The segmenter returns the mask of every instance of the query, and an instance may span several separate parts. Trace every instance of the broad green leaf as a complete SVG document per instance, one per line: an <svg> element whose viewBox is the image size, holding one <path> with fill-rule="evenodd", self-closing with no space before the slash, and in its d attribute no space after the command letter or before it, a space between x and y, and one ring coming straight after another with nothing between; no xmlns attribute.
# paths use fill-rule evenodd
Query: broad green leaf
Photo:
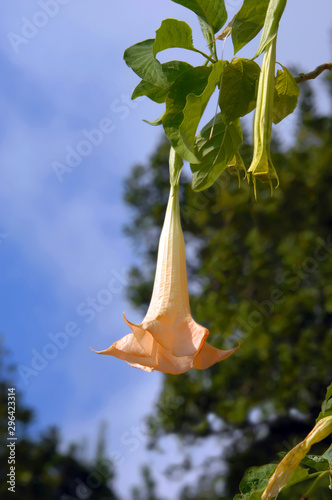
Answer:
<svg viewBox="0 0 332 500"><path fill-rule="evenodd" d="M220 82L221 76L225 65L225 61L219 61L215 64L214 64L208 78L206 86L201 94L191 93L186 96L186 103L183 112L183 119L179 129L182 138L187 147L194 153L195 141L195 134L199 123L208 102L216 87Z"/></svg>
<svg viewBox="0 0 332 500"><path fill-rule="evenodd" d="M156 103L161 103L165 102L168 90L162 87L156 86L142 79L139 84L135 88L130 99L134 99L141 96L146 96Z"/></svg>
<svg viewBox="0 0 332 500"><path fill-rule="evenodd" d="M260 66L252 60L239 58L230 63L225 66L222 79L219 102L222 118L225 123L230 123L238 118L243 116L252 111L256 105L256 96L257 88L260 72Z"/></svg>
<svg viewBox="0 0 332 500"><path fill-rule="evenodd" d="M204 90L206 86L212 69L211 67L200 66L192 68L180 75L171 87L166 100L166 111L163 120L163 126L166 134L174 148L181 157L190 162L195 163L198 161L196 157L185 144L181 136L180 130L180 126L183 120L184 116L183 112L186 105L186 99L188 94L192 93L199 96Z"/></svg>
<svg viewBox="0 0 332 500"><path fill-rule="evenodd" d="M322 456L327 459L330 464L332 464L332 443L329 448L326 450Z"/></svg>
<svg viewBox="0 0 332 500"><path fill-rule="evenodd" d="M195 146L195 151L196 155L199 160L199 164L191 164L191 169L193 173L192 186L195 191L200 191L207 188L212 185L219 176L228 166L231 162L235 154L239 148L243 140L242 131L239 121L234 122L227 126L221 119L220 113L218 113L215 118L210 121L200 132L196 137Z"/></svg>
<svg viewBox="0 0 332 500"><path fill-rule="evenodd" d="M329 468L329 462L327 458L322 456L308 455L301 460L301 464L303 464L317 471L321 471L328 470Z"/></svg>
<svg viewBox="0 0 332 500"><path fill-rule="evenodd" d="M239 488L240 488L241 494L235 496L234 500L261 500L261 494L266 487L270 478L272 475L277 465L272 464L268 464L260 467L253 467L247 470L242 480L241 480Z"/></svg>
<svg viewBox="0 0 332 500"><path fill-rule="evenodd" d="M185 22L174 19L164 19L160 27L156 32L155 41L153 45L153 54L155 55L159 52L169 48L182 48L190 50L195 50L192 39L192 31L189 25Z"/></svg>
<svg viewBox="0 0 332 500"><path fill-rule="evenodd" d="M193 11L200 17L210 25L214 33L220 30L220 29L226 21L227 18L227 14L224 2L224 0L173 0L174 2L179 4Z"/></svg>
<svg viewBox="0 0 332 500"><path fill-rule="evenodd" d="M287 0L270 0L266 15L266 16L262 33L259 46L255 56L255 58L265 51L267 46L277 34L279 23L281 17L287 2Z"/></svg>
<svg viewBox="0 0 332 500"><path fill-rule="evenodd" d="M202 17L198 16L198 18L200 25L202 33L204 37L207 42L208 46L210 49L210 51L214 41L214 39L215 39L213 30L211 27Z"/></svg>
<svg viewBox="0 0 332 500"><path fill-rule="evenodd" d="M142 80L135 88L131 97L133 99L144 95L148 97L155 102L160 103L165 102L168 93L168 89L154 85L144 80ZM162 64L162 71L166 76L169 83L171 84L185 71L193 67L191 65L185 62L181 61L171 61Z"/></svg>
<svg viewBox="0 0 332 500"><path fill-rule="evenodd" d="M232 27L232 39L234 47L234 53L236 53L244 46L256 36L263 27L269 2L269 0L244 0L242 7L236 15Z"/></svg>
<svg viewBox="0 0 332 500"><path fill-rule="evenodd" d="M283 119L294 111L297 105L298 98L300 91L300 89L294 78L286 67L283 67L283 70L278 70L277 75L275 82L275 88L273 110L273 115L272 119L275 124L279 123Z"/></svg>
<svg viewBox="0 0 332 500"><path fill-rule="evenodd" d="M139 76L144 80L154 85L167 89L169 88L168 80L163 72L161 63L154 57L153 50L154 39L149 39L138 43L128 48L124 53L124 59L127 65Z"/></svg>

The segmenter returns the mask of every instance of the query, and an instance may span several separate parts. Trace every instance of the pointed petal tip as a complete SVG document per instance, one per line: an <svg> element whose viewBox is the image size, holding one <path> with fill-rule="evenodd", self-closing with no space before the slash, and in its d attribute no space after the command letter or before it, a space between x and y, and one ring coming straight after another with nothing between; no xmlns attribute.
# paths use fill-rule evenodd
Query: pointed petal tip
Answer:
<svg viewBox="0 0 332 500"><path fill-rule="evenodd" d="M104 354L106 350L102 350L100 351L94 350L90 345L90 349L95 353L100 354Z"/></svg>
<svg viewBox="0 0 332 500"><path fill-rule="evenodd" d="M126 324L127 324L132 330L134 326L138 327L139 325L130 321L126 318L124 311L123 314L123 318Z"/></svg>
<svg viewBox="0 0 332 500"><path fill-rule="evenodd" d="M236 352L240 347L239 345L232 349L226 350L221 350L212 346L209 344L204 344L203 348L195 358L194 357L193 367L199 369L206 369L219 362L226 359Z"/></svg>

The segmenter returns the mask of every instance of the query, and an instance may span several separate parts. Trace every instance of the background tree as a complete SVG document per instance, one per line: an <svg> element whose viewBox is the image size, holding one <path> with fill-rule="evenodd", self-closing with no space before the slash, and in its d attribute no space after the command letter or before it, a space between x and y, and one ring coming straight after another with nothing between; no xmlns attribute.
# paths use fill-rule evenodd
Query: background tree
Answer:
<svg viewBox="0 0 332 500"><path fill-rule="evenodd" d="M240 342L242 347L231 358L204 371L192 370L182 375L165 377L161 398L181 398L181 403L158 425L151 425L151 436L155 443L162 436L172 433L187 441L214 436L220 440L220 472L227 461L227 472L211 473L209 468L202 472L201 486L184 490L182 499L233 498L244 472L249 466L264 464L274 459L279 451L285 451L304 437L311 428L332 377L332 296L331 279L332 239L331 232L332 214L331 171L332 149L331 140L332 116L318 116L315 112L314 97L307 83L302 88L299 120L295 145L284 153L275 137L273 145L274 164L280 174L280 187L271 199L268 188L259 186L257 203L253 198L252 188L244 181L239 189L236 177L226 171L211 188L197 194L191 190L189 177L183 175L180 194L183 230L187 244L188 280L192 293L191 302L193 315L197 321L210 329L209 342L220 348L230 348ZM151 293L158 240L168 195L168 143L163 141L148 165L135 167L126 182L124 199L133 209L133 219L125 231L137 243L142 242L147 259L142 259L142 266L132 269L130 297L134 304L146 309ZM245 142L240 151L248 167L253 152Z"/></svg>
<svg viewBox="0 0 332 500"><path fill-rule="evenodd" d="M9 470L7 440L7 406L8 388L15 387L14 367L7 363L7 354L1 342L0 345L0 424L2 437L0 447L0 495L3 500L18 498L26 500L79 500L83 499L104 500L116 500L116 496L113 490L112 482L114 475L112 464L104 455L102 443L105 436L101 436L100 441L97 446L97 452L95 460L88 461L84 456L86 452L79 445L73 444L65 451L60 451L61 443L58 430L54 428L49 429L37 438L30 437L29 429L34 417L34 412L24 404L22 394L16 391L16 447L15 468L16 482L15 493L8 491L7 476Z"/></svg>

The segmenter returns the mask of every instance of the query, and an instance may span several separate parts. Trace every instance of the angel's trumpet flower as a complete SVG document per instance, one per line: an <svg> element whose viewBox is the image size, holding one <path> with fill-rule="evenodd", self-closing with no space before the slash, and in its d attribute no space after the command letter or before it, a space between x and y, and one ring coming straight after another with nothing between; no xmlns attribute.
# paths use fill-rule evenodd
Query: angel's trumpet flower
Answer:
<svg viewBox="0 0 332 500"><path fill-rule="evenodd" d="M127 324L133 331L113 344L108 348L97 353L110 355L125 360L128 364L147 371L157 370L166 373L177 374L185 372L191 368L204 369L228 357L236 351L238 347L230 350L220 350L205 343L209 330L195 322L191 314L189 300L186 269L185 248L180 219L179 198L179 177L183 162L171 148L170 159L170 166L171 188L164 223L159 242L157 265L153 290L151 301L145 317L140 324L131 323L124 317Z"/></svg>
<svg viewBox="0 0 332 500"><path fill-rule="evenodd" d="M278 177L271 159L270 146L272 126L275 78L276 50L276 36L267 47L264 56L258 85L257 102L254 118L253 141L254 149L252 162L248 171L252 176L254 185L255 197L256 199L256 177L263 182L269 182L271 189L271 194L273 189L272 183L272 179L276 180L278 186L279 182Z"/></svg>

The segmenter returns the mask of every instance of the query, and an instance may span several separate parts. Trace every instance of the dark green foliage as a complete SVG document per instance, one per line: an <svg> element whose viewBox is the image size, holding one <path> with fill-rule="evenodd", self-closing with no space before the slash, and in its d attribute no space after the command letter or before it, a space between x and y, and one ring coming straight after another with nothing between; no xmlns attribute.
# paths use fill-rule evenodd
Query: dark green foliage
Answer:
<svg viewBox="0 0 332 500"><path fill-rule="evenodd" d="M255 203L251 189L244 180L239 190L236 178L224 172L213 186L202 192L193 192L190 185L191 178L183 176L180 195L183 228L187 245L187 261L192 311L196 320L210 329L208 342L220 348L229 348L241 343L241 347L232 357L205 371L192 370L182 375L165 377L161 398L182 398L182 404L175 407L151 433L154 440L170 432L189 440L199 437L211 436L232 438L232 444L227 447L221 446L220 468L225 459L228 465L227 473L211 474L207 470L204 485L206 495L194 486L193 492L185 492L183 498L233 498L246 468L271 462L279 451L286 451L303 439L313 426L332 376L332 290L331 286L332 238L332 169L332 118L315 116L309 87L302 87L304 96L296 145L285 154L274 140L273 161L280 174L280 185L271 199L269 191L262 187ZM125 199L136 212L127 232L137 241L143 241L148 260L131 272L134 277L129 293L134 302L145 309L150 298L158 241L168 193L168 145L163 143L149 165L137 167L127 181ZM247 167L251 159L251 148L245 143L240 151ZM213 487L218 478L225 480L224 497Z"/></svg>
<svg viewBox="0 0 332 500"><path fill-rule="evenodd" d="M78 500L84 498L96 500L116 500L116 496L111 487L111 483L114 476L112 464L101 452L94 461L88 461L82 457L82 451L78 445L71 445L66 452L60 451L60 440L57 428L51 428L37 439L31 438L28 433L33 415L32 411L26 407L22 399L22 395L16 391L16 433L17 439L15 449L15 472L16 480L15 493L8 491L7 475L9 472L7 440L7 400L8 388L16 386L13 371L6 363L6 354L0 342L0 422L2 438L0 448L0 495L2 500L22 499L27 500Z"/></svg>

